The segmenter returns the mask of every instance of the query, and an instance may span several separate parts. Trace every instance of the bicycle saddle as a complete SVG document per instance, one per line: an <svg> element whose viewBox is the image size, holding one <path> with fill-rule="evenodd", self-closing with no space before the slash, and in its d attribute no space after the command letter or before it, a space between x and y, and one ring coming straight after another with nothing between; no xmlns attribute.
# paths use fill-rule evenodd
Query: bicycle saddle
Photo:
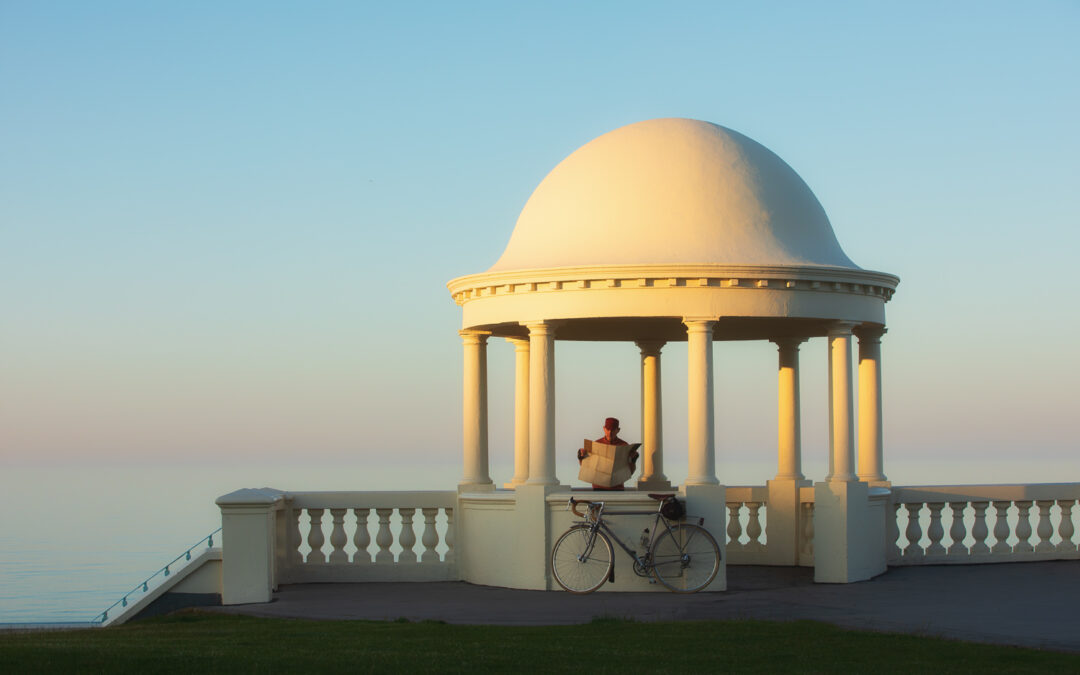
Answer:
<svg viewBox="0 0 1080 675"><path fill-rule="evenodd" d="M647 496L655 500L659 500L661 501L671 497L675 497L675 493L648 493Z"/></svg>

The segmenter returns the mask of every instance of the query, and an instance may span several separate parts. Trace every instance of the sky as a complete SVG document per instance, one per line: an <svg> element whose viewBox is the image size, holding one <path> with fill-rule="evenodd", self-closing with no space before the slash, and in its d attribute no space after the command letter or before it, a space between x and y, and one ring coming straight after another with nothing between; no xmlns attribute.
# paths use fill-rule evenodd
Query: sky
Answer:
<svg viewBox="0 0 1080 675"><path fill-rule="evenodd" d="M970 468L973 481L1008 482L1006 463L1029 458L1048 468L1045 482L1080 481L1075 415L1080 367L1074 257L1080 246L1080 87L1080 5L1075 2L739 3L525 3L1 2L0 25L0 466L259 466L276 463L348 468L328 478L362 489L408 486L411 470L436 467L447 488L458 482L461 457L461 316L444 285L449 279L486 270L497 260L532 189L569 153L602 133L645 118L684 117L708 120L747 134L786 159L819 197L847 254L860 266L900 276L883 343L886 474L894 464L913 481L934 482L941 461ZM775 472L776 354L770 343L716 345L717 459L721 482L747 475L761 483ZM630 344L557 344L559 477L570 481L580 438L598 436L603 417L619 416L631 441L638 426L638 351ZM803 443L807 475L821 480L826 462L825 344L817 339L802 346ZM512 476L513 349L494 339L489 349L492 476L499 483ZM672 479L685 475L685 344L664 351L665 450Z"/></svg>

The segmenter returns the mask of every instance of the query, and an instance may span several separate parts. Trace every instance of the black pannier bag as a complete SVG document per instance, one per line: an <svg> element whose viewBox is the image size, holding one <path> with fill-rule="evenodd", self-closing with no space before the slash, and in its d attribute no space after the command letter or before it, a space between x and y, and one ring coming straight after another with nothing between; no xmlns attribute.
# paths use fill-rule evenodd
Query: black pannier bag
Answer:
<svg viewBox="0 0 1080 675"><path fill-rule="evenodd" d="M680 520L686 515L685 504L674 497L668 497L663 502L660 509L661 514L666 518L670 520Z"/></svg>

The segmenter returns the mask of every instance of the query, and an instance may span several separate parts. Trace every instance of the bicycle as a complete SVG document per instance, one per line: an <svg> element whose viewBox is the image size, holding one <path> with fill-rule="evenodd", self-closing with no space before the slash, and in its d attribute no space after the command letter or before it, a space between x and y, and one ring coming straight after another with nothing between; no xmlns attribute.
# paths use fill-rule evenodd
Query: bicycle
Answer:
<svg viewBox="0 0 1080 675"><path fill-rule="evenodd" d="M705 518L698 518L698 524L684 523L685 506L671 494L650 494L649 497L659 501L651 534L646 538L648 528L642 536L643 553L639 554L620 539L604 521L606 503L570 498L567 508L584 520L571 526L554 544L551 555L551 567L556 581L566 591L578 594L591 593L614 577L614 552L612 538L633 560L633 570L639 577L651 576L671 591L678 593L694 593L708 586L718 573L721 559L721 551L715 539L702 525ZM651 515L654 511L612 511L605 515ZM587 513L582 513L576 507L580 504L587 505Z"/></svg>

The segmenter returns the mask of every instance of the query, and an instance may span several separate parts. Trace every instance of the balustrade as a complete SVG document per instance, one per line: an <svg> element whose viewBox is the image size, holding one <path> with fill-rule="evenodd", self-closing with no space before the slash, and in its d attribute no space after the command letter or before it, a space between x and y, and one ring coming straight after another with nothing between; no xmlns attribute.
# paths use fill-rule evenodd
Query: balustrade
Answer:
<svg viewBox="0 0 1080 675"><path fill-rule="evenodd" d="M999 562L1080 557L1074 521L1074 506L1080 496L1080 483L1051 485L894 487L892 515L889 524L889 562L894 565Z"/></svg>
<svg viewBox="0 0 1080 675"><path fill-rule="evenodd" d="M456 497L454 492L357 493L292 493L287 499L287 505L280 515L284 520L284 569L279 571L279 580L285 582L322 581L434 580L453 578L453 505ZM329 528L329 537L325 535L324 528ZM328 511L330 519L323 518Z"/></svg>
<svg viewBox="0 0 1080 675"><path fill-rule="evenodd" d="M764 500L765 493L763 488L755 487L734 487L728 489L728 521L726 531L726 549L729 555L729 564L759 564L765 562L765 555L767 551L767 529L768 507Z"/></svg>
<svg viewBox="0 0 1080 675"><path fill-rule="evenodd" d="M1058 546L1058 551L1069 553L1078 551L1078 546L1073 540L1074 531L1075 531L1072 518L1072 507L1074 500L1068 500L1060 499L1055 501L1059 508L1061 516L1058 531L1060 539Z"/></svg>

